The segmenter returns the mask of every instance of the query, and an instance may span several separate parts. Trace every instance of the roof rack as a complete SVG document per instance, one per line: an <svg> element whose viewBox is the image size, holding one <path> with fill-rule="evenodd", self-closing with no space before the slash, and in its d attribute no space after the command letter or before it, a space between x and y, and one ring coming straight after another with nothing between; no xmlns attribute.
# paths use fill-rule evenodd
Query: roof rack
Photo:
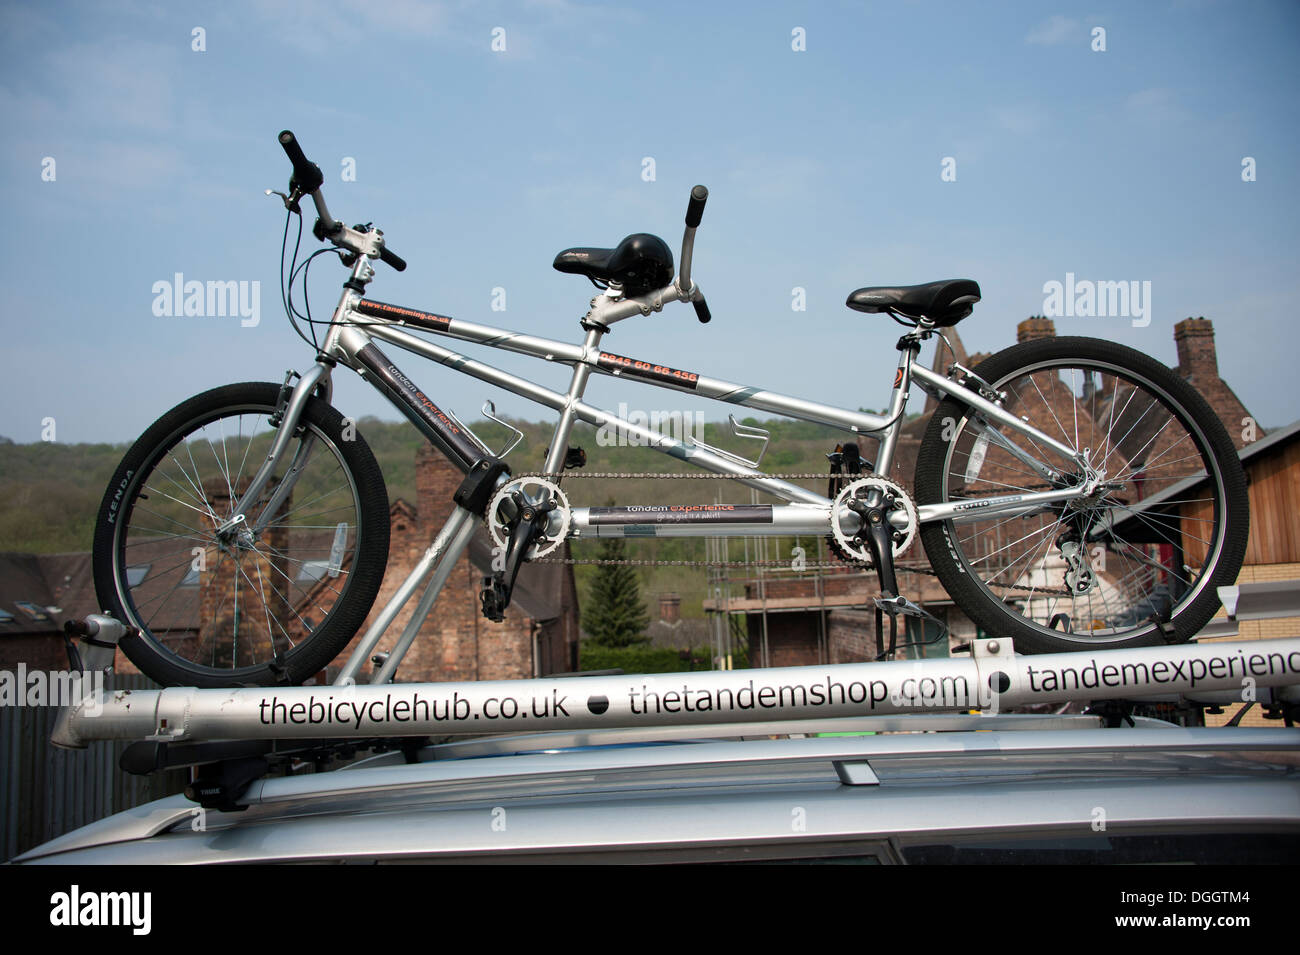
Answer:
<svg viewBox="0 0 1300 955"><path fill-rule="evenodd" d="M1057 730L1070 731L1104 728L1105 718L1099 714L977 713L926 714L915 713L885 716L750 722L544 732L457 740L428 746L421 751L430 759L441 760L556 751L566 749L631 745L650 742L717 740L724 739L743 741L781 737L830 737L879 734L959 732L1001 732ZM1142 716L1134 716L1134 727L1146 729L1175 729L1174 723Z"/></svg>
<svg viewBox="0 0 1300 955"><path fill-rule="evenodd" d="M424 683L218 689L170 688L152 691L96 690L61 713L51 739L56 745L76 748L96 739L140 739L174 743L210 740L331 739L433 736L742 723L978 710L989 712L1032 704L1161 697L1208 698L1226 691L1231 700L1253 700L1278 709L1300 705L1300 637L1017 657L1009 639L977 640L969 657L729 671L432 684Z"/></svg>
<svg viewBox="0 0 1300 955"><path fill-rule="evenodd" d="M1153 733L1172 746L1171 723L1133 718L1131 703L1157 701L1199 706L1256 701L1291 725L1300 715L1300 637L1017 656L1011 639L979 639L959 658L645 675L603 674L508 681L308 686L219 689L104 690L93 678L83 700L61 712L50 741L77 749L92 740L136 740L123 754L122 769L140 774L184 765L201 767L186 793L206 807L233 810L248 804L244 797L275 761L313 761L323 766L336 756L401 751L407 763L433 763L515 753L522 761L551 750L618 746L653 741L860 734L995 731L976 738L996 748L1047 745L1064 750L1096 750L1098 727L1128 724L1134 745ZM1241 620L1300 616L1300 581L1221 588L1229 628ZM84 637L82 676L98 677L127 628L109 616L94 615L69 628ZM870 766L849 756L865 751L851 740L796 740L802 758L832 759L845 784L871 782ZM1004 713L1007 708L1085 701L1094 705L1086 715ZM906 746L908 752L972 751L969 741ZM897 748L881 739L868 748L878 756ZM430 746L430 737L479 737Z"/></svg>
<svg viewBox="0 0 1300 955"><path fill-rule="evenodd" d="M459 800L489 794L495 805L503 791L552 794L633 785L671 787L704 771L712 780L725 776L751 787L767 772L827 782L838 777L840 784L886 795L889 782L933 773L927 764L961 765L966 773L983 769L1005 779L1011 764L1019 764L1021 773L1037 774L1062 754L1082 773L1099 770L1110 777L1126 765L1158 765L1166 772L1183 773L1199 764L1211 775L1231 761L1238 772L1274 775L1300 752L1300 734L1284 729L1253 729L1229 735L1218 729L1186 729L1165 725L1160 729L1063 731L1038 733L992 732L976 734L909 733L897 735L823 739L786 739L707 743L699 746L609 747L513 755L495 759L437 759L412 765L392 765L250 780L224 805L205 795L198 799L207 809L242 810L260 806L263 819L301 815L304 800L310 800L314 815L357 806L359 800L397 797L386 805L412 805L423 797ZM183 797L171 797L131 809L57 838L38 851L45 855L126 843L179 829L193 830L197 809ZM1240 794L1232 810L1235 821L1277 822L1276 808ZM889 827L883 804L875 803L872 826ZM1024 827L1028 821L1017 814L1016 825ZM1025 808L1019 802L1006 811Z"/></svg>
<svg viewBox="0 0 1300 955"><path fill-rule="evenodd" d="M1133 729L1120 733L1101 731L1048 731L1033 734L992 732L973 738L940 733L810 739L768 739L746 742L716 742L706 746L603 748L586 752L566 752L564 761L551 760L546 753L520 754L512 759L493 763L492 778L518 778L542 775L580 775L600 771L630 771L676 766L736 766L756 764L830 763L846 785L871 785L879 781L873 768L898 761L937 758L1004 758L1018 755L1139 753L1215 754L1224 751L1224 735L1213 729L1172 727L1164 729ZM314 794L354 792L371 788L478 780L487 775L474 758L382 767L362 773L337 773L264 780L248 790L243 803L287 800L307 791ZM1233 753L1292 751L1300 749L1300 735L1284 729L1264 729L1232 744Z"/></svg>

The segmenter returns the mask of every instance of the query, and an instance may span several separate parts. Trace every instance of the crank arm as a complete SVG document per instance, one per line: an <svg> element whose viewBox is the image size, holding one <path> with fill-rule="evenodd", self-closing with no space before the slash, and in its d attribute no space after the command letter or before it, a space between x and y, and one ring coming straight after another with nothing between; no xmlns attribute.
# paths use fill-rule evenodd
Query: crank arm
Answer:
<svg viewBox="0 0 1300 955"><path fill-rule="evenodd" d="M503 622L504 611L508 608L518 573L525 560L525 554L534 541L541 536L549 521L549 515L553 507L550 501L539 505L525 504L511 526L508 545L503 570L494 572L481 594L482 611L486 618L495 622Z"/></svg>

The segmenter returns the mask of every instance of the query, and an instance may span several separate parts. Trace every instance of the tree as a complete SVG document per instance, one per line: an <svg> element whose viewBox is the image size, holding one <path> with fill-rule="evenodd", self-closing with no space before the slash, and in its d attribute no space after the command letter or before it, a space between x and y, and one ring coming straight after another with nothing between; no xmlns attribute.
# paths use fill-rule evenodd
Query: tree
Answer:
<svg viewBox="0 0 1300 955"><path fill-rule="evenodd" d="M641 600L638 577L634 568L625 564L599 564L591 581L589 605L583 610L583 626L595 644L607 647L623 647L647 643L649 639L643 632L650 622ZM626 559L625 541L622 537L602 538L599 555L601 560L620 561Z"/></svg>

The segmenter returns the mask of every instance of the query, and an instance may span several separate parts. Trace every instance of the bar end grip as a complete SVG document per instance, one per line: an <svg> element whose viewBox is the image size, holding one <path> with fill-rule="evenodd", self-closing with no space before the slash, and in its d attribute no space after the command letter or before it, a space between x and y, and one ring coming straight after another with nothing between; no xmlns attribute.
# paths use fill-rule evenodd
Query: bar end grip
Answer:
<svg viewBox="0 0 1300 955"><path fill-rule="evenodd" d="M711 314L706 302L703 298L692 301L698 320L703 324L708 324L711 320Z"/></svg>
<svg viewBox="0 0 1300 955"><path fill-rule="evenodd" d="M381 250L380 259L400 273L408 267L406 261L385 247Z"/></svg>
<svg viewBox="0 0 1300 955"><path fill-rule="evenodd" d="M295 183L304 195L315 192L324 183L324 177L318 166L307 160L294 134L288 130L282 130L277 139L293 165Z"/></svg>
<svg viewBox="0 0 1300 955"><path fill-rule="evenodd" d="M686 225L690 228L695 228L699 226L706 201L708 197L708 189L702 185L695 185L692 190L685 219Z"/></svg>

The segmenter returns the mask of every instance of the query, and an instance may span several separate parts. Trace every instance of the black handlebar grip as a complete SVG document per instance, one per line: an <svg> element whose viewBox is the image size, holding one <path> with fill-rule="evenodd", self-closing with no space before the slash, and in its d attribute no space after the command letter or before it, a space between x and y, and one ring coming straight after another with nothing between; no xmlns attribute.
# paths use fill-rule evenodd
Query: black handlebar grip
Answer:
<svg viewBox="0 0 1300 955"><path fill-rule="evenodd" d="M380 259L400 273L407 268L407 264L405 260L393 253L386 247L381 250Z"/></svg>
<svg viewBox="0 0 1300 955"><path fill-rule="evenodd" d="M685 218L685 224L691 228L696 228L700 224L705 204L708 197L708 189L702 185L697 185L693 187Z"/></svg>
<svg viewBox="0 0 1300 955"><path fill-rule="evenodd" d="M696 312L698 320L703 324L708 324L711 320L711 314L706 302L703 298L693 301L694 308Z"/></svg>
<svg viewBox="0 0 1300 955"><path fill-rule="evenodd" d="M295 182L304 195L314 192L323 184L324 177L318 166L308 161L293 133L287 129L278 135L279 142L293 165Z"/></svg>

